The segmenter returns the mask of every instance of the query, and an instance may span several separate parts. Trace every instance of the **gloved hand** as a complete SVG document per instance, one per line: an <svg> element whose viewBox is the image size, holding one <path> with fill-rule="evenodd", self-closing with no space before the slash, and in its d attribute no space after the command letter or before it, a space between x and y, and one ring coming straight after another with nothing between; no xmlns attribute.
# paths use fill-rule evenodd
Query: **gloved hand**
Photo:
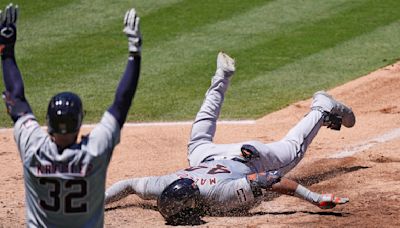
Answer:
<svg viewBox="0 0 400 228"><path fill-rule="evenodd" d="M247 178L250 183L250 185L254 185L264 189L271 189L272 185L273 185L281 181L281 179L282 175L277 171L266 171L268 172L256 173L255 173L247 175Z"/></svg>
<svg viewBox="0 0 400 228"><path fill-rule="evenodd" d="M4 12L0 12L0 53L3 57L10 56L14 56L14 47L15 45L17 32L16 27L16 23L18 16L18 6L15 6L11 4L10 4L6 7Z"/></svg>
<svg viewBox="0 0 400 228"><path fill-rule="evenodd" d="M333 208L337 205L342 204L349 202L349 198L337 197L332 194L321 194L318 199L314 204L322 209L329 209Z"/></svg>
<svg viewBox="0 0 400 228"><path fill-rule="evenodd" d="M332 194L321 194L314 192L311 191L305 187L299 184L298 185L294 193L294 195L298 197L306 200L322 209L329 209L333 208L337 205L342 204L349 202L348 198L337 197Z"/></svg>
<svg viewBox="0 0 400 228"><path fill-rule="evenodd" d="M130 54L131 54L135 55L140 54L141 50L142 42L142 37L140 31L140 19L137 15L136 11L132 8L132 9L128 10L125 15L124 22L125 28L124 26L123 32L127 35L128 39L128 45Z"/></svg>

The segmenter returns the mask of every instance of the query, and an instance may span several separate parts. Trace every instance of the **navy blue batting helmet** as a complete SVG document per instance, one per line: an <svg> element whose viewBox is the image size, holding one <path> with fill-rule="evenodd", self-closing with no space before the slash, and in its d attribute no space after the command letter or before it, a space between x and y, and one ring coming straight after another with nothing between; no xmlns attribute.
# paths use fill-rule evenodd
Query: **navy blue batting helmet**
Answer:
<svg viewBox="0 0 400 228"><path fill-rule="evenodd" d="M83 118L83 111L82 104L81 100L79 96L71 92L62 92L52 97L49 103L46 118L48 129L49 134L57 133L62 134L73 133L78 132L81 126Z"/></svg>
<svg viewBox="0 0 400 228"><path fill-rule="evenodd" d="M162 216L169 222L174 222L174 220L179 220L183 216L185 216L198 206L199 200L200 192L198 187L192 179L186 178L181 178L183 179L178 179L173 182L163 190L162 194L158 198L157 203L158 209Z"/></svg>

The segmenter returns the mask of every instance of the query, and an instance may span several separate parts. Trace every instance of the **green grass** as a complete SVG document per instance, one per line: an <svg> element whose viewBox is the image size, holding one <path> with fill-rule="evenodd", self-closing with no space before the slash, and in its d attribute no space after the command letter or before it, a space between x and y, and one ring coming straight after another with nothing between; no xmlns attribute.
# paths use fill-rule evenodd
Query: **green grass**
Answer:
<svg viewBox="0 0 400 228"><path fill-rule="evenodd" d="M17 61L24 77L26 95L39 121L43 124L48 101L53 94L63 90L71 90L81 95L86 112L85 123L96 123L112 101L116 87L125 67L127 56L127 41L122 31L122 18L127 9L134 6L141 17L141 28L144 38L141 80L127 121L168 121L193 119L201 103L215 69L216 54L223 49L237 60L237 70L227 95L222 114L223 119L237 119L258 118L298 100L310 97L315 90L332 88L354 79L385 65L395 62L399 58L400 42L400 1L394 0L305 0L301 1L287 0L254 0L250 1L232 0L172 0L108 1L104 0L82 1L73 0L41 1L13 1L21 7L18 25ZM4 105L0 105L0 127L8 127L12 124L5 112ZM4 7L8 2L0 1Z"/></svg>

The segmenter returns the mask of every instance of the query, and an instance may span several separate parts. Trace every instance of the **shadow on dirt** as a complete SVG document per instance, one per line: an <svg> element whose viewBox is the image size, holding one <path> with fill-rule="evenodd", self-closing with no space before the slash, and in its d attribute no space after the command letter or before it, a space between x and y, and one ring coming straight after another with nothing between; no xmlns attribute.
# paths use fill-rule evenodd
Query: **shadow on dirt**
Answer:
<svg viewBox="0 0 400 228"><path fill-rule="evenodd" d="M196 218L192 218L185 220L181 222L166 222L165 225L176 226L193 226L206 224L206 222L205 221L200 218L202 217L198 217Z"/></svg>
<svg viewBox="0 0 400 228"><path fill-rule="evenodd" d="M149 210L158 211L158 210L157 206L153 205L150 203L130 203L128 204L120 205L112 207L105 208L105 211L111 211L120 209L124 209L133 207L137 207Z"/></svg>
<svg viewBox="0 0 400 228"><path fill-rule="evenodd" d="M298 182L300 184L306 186L310 186L329 179L348 173L357 171L362 169L366 169L370 167L364 166L353 166L351 167L341 167L330 170L326 172L313 175L305 177L299 178L294 178L294 180Z"/></svg>
<svg viewBox="0 0 400 228"><path fill-rule="evenodd" d="M181 212L176 215L172 216L171 216L167 219L165 219L166 223L164 224L168 225L177 226L186 225L184 226L190 225L192 226L205 224L206 222L202 219L204 216L203 210L197 208L195 209L188 209Z"/></svg>
<svg viewBox="0 0 400 228"><path fill-rule="evenodd" d="M289 178L294 180L301 185L309 187L310 186L326 180L328 180L341 175L348 173L354 172L362 169L366 169L370 167L364 166L353 166L351 167L343 167L335 168L331 170L313 175L309 175L305 177L299 177ZM280 196L280 194L279 193L271 192L265 192L263 196L263 201L270 201Z"/></svg>
<svg viewBox="0 0 400 228"><path fill-rule="evenodd" d="M312 215L328 216L341 217L347 217L351 215L351 213L347 212L324 211L310 211L300 210L278 211L262 211L252 212L244 210L239 210L235 211L227 212L223 213L205 213L205 215L212 217L249 217L260 216L269 215L273 216L284 215L291 215L300 213Z"/></svg>
<svg viewBox="0 0 400 228"><path fill-rule="evenodd" d="M202 225L206 223L202 218L202 217L206 214L200 211L195 212L197 213L188 214L183 216L180 216L174 219L167 220L165 221L165 225L176 226L186 226L190 225L191 226ZM150 203L139 203L133 204L135 203L131 203L129 204L121 205L113 207L106 208L105 211L110 211L129 208L134 207L138 207L144 209L156 211L158 211L158 210L157 206L153 205Z"/></svg>
<svg viewBox="0 0 400 228"><path fill-rule="evenodd" d="M261 212L249 213L249 216L253 216L258 215L258 216L265 215L289 215L297 213L302 213L314 215L329 216L342 217L346 217L350 215L351 215L351 213L345 212L339 212L325 211L321 212L309 211L284 211L282 212Z"/></svg>
<svg viewBox="0 0 400 228"><path fill-rule="evenodd" d="M192 226L205 224L206 222L201 219L204 215L208 216L219 217L226 217L230 216L235 217L246 217L268 215L289 215L297 213L302 213L306 214L326 216L346 217L352 214L345 212L321 211L317 212L313 211L298 211L294 210L290 211L272 212L250 212L247 210L236 210L238 211L226 212L224 214L204 212L204 213L196 219L193 218L176 223L166 222L166 225L170 225L174 226L179 225L192 225ZM343 167L335 168L331 170L321 173L304 177L292 178L297 182L305 186L310 186L329 179L348 173L354 172L362 169L366 169L370 167L364 166L353 166L351 167ZM119 209L123 209L133 207L138 207L149 210L158 211L157 206L148 202L142 203L133 203L106 208L105 211L110 211ZM269 201L280 196L280 194L272 192L267 192L263 197L263 201Z"/></svg>

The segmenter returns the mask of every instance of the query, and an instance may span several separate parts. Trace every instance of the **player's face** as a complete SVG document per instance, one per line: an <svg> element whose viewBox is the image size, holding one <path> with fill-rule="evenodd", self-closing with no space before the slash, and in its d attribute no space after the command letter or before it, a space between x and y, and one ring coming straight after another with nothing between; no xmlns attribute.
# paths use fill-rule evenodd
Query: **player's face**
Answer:
<svg viewBox="0 0 400 228"><path fill-rule="evenodd" d="M52 135L52 139L55 143L60 149L64 149L71 145L75 143L78 135L78 132L74 133L72 133L62 134L55 133Z"/></svg>

